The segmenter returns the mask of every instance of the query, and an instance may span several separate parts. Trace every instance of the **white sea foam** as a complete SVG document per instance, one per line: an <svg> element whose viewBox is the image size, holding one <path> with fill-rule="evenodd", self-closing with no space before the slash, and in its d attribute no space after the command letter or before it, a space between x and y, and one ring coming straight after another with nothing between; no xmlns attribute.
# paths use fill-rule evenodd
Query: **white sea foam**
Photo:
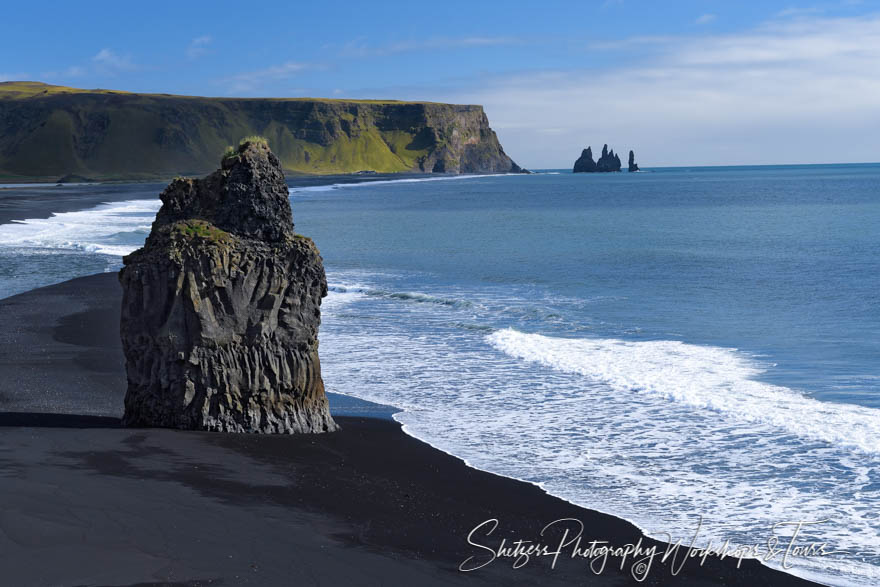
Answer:
<svg viewBox="0 0 880 587"><path fill-rule="evenodd" d="M787 388L759 382L755 379L765 370L760 363L732 349L693 345L668 340L633 342L611 339L569 339L528 334L505 328L486 337L494 347L512 356L563 371L578 374L607 385L616 392L631 392L653 394L695 407L719 412L721 416L745 422L759 422L779 428L781 433L790 433L805 438L858 449L867 453L880 454L880 410L854 405L817 401Z"/></svg>
<svg viewBox="0 0 880 587"><path fill-rule="evenodd" d="M28 219L0 225L0 246L23 248L64 249L118 256L127 254L140 247L149 231L154 217L161 204L159 199L135 200L104 204L80 211L57 213L46 219Z"/></svg>
<svg viewBox="0 0 880 587"><path fill-rule="evenodd" d="M357 284L331 285L328 289L328 294L322 301L322 311L326 313L340 310L343 307L365 296L365 293L368 287Z"/></svg>
<svg viewBox="0 0 880 587"><path fill-rule="evenodd" d="M459 325L475 321L472 306L420 303L409 297L371 294L390 291L362 274L355 280L331 273L340 305L326 308L322 329L322 365L327 389L403 409L396 417L408 433L479 468L539 485L550 493L577 504L626 518L656 537L689 540L703 515L702 539L744 544L767 543L775 523L799 520L830 520L801 536L804 541L824 541L847 554L796 560L793 572L833 585L875 585L880 555L880 515L875 506L880 500L880 457L877 450L878 410L812 400L796 391L756 380L770 366L734 349L692 345L674 341L632 342L609 339L575 339L537 335L502 329L490 334ZM465 298L482 312L499 312L492 319L515 319L522 311L473 292ZM447 293L426 291L424 297L451 298ZM354 285L343 292L339 282Z"/></svg>

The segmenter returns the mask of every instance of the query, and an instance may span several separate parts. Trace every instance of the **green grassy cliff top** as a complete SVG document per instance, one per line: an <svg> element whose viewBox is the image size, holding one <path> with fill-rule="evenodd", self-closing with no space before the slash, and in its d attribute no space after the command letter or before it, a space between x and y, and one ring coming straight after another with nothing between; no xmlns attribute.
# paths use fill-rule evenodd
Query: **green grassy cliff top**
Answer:
<svg viewBox="0 0 880 587"><path fill-rule="evenodd" d="M211 173L226 145L235 145L240 138L256 135L268 140L286 172L298 174L328 174L370 171L385 173L405 172L470 173L518 171L518 167L505 154L481 106L423 102L295 98L210 98L124 92L100 89L86 90L33 82L0 82L0 177L54 181L71 174L98 180L167 178L178 175L193 176ZM225 156L235 155L236 148L226 148Z"/></svg>
<svg viewBox="0 0 880 587"><path fill-rule="evenodd" d="M68 94L126 95L137 96L147 96L161 98L211 100L277 101L339 103L380 104L442 104L437 102L421 101L409 101L374 99L343 99L302 97L290 98L276 98L272 97L262 98L216 97L191 96L159 93L138 93L114 90L100 89L83 89L54 85L32 81L9 81L0 83L0 99L18 99L35 98Z"/></svg>
<svg viewBox="0 0 880 587"><path fill-rule="evenodd" d="M0 82L0 98L7 99L18 99L52 95L81 93L92 94L127 94L127 92L99 89L81 89L69 87L45 84L41 82L23 81L10 81L6 82Z"/></svg>

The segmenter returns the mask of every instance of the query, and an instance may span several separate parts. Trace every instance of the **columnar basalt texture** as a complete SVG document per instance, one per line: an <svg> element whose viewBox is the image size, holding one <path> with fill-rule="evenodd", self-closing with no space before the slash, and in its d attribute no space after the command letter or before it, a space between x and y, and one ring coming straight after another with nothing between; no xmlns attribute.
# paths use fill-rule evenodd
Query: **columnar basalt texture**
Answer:
<svg viewBox="0 0 880 587"><path fill-rule="evenodd" d="M321 256L311 239L294 234L287 186L278 160L263 141L244 143L233 156L225 158L220 169L202 180L176 179L161 193L162 205L144 247L126 257L119 277L123 288L121 334L128 378L124 423L130 426L149 426L236 432L291 433L335 431L336 426L330 415L321 375L318 347L321 299L328 293Z"/></svg>

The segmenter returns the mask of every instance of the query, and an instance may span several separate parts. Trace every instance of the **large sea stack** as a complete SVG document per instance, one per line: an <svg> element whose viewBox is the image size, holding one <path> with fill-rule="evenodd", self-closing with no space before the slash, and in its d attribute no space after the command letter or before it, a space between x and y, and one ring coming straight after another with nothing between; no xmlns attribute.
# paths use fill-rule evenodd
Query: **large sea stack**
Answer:
<svg viewBox="0 0 880 587"><path fill-rule="evenodd" d="M161 194L162 204L144 247L126 257L119 277L124 290L121 320L121 334L128 378L124 423L129 426L149 426L234 432L292 433L335 431L337 427L330 415L321 375L318 348L321 298L328 292L320 253L310 239L295 234L287 187L279 161L263 140L247 141L224 157L220 169L203 179L175 179Z"/></svg>

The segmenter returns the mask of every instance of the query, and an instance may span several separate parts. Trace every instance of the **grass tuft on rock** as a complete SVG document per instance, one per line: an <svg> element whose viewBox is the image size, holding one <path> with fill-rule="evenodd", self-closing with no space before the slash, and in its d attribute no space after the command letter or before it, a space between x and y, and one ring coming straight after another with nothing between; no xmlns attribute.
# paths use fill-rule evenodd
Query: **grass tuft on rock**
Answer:
<svg viewBox="0 0 880 587"><path fill-rule="evenodd" d="M241 152L250 144L261 146L268 148L269 146L268 141L265 137L254 135L245 137L239 142L239 146L238 151Z"/></svg>
<svg viewBox="0 0 880 587"><path fill-rule="evenodd" d="M187 240L196 238L205 240L210 242L219 243L229 239L230 234L223 230L206 221L198 219L191 219L189 220L179 221L172 225L171 232L173 236L185 237Z"/></svg>

